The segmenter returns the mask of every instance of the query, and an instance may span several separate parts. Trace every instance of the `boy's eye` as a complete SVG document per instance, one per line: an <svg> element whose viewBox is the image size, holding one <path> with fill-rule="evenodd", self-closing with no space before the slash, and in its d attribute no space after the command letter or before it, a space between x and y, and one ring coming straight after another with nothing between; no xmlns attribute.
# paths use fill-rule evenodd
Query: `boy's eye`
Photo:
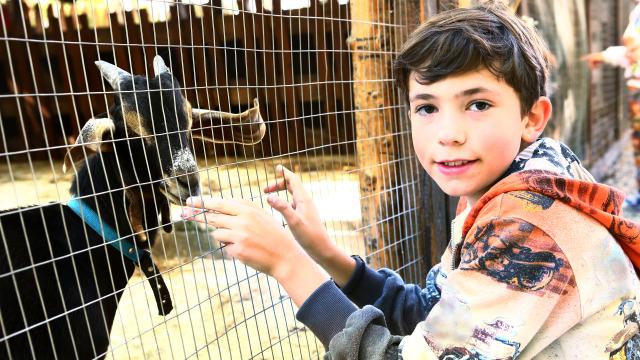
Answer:
<svg viewBox="0 0 640 360"><path fill-rule="evenodd" d="M423 115L427 115L435 113L437 110L438 109L434 106L432 105L423 105L416 107L415 112L415 113Z"/></svg>
<svg viewBox="0 0 640 360"><path fill-rule="evenodd" d="M485 101L475 101L477 102L473 102L469 107L469 110L474 111L478 111L480 112L488 110L491 106L492 105Z"/></svg>

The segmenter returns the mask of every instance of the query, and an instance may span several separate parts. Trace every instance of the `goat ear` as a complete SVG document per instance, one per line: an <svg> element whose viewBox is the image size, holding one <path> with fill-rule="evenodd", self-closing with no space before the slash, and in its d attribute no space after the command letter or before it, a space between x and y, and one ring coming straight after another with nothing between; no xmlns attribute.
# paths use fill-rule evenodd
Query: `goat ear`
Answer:
<svg viewBox="0 0 640 360"><path fill-rule="evenodd" d="M258 99L254 99L254 106L240 114L236 114L217 111L198 109L192 109L193 123L191 131L193 137L198 138L215 143L234 143L246 145L252 145L261 141L264 136L266 131L266 126L260 114Z"/></svg>
<svg viewBox="0 0 640 360"><path fill-rule="evenodd" d="M109 83L114 90L120 90L120 81L127 79L131 79L132 75L116 66L107 62L98 60L100 61L95 61L95 63L102 75Z"/></svg>
<svg viewBox="0 0 640 360"><path fill-rule="evenodd" d="M166 66L164 61L162 57L158 55L157 54L154 58L153 63L154 72L155 76L157 76L163 73L168 72L170 73L170 69Z"/></svg>
<svg viewBox="0 0 640 360"><path fill-rule="evenodd" d="M103 143L107 135L113 136L115 129L115 124L111 118L91 118L82 128L75 144L70 147L64 158L63 173L71 166L85 160L85 153L88 155L100 151L108 151L112 150L112 144L108 143Z"/></svg>

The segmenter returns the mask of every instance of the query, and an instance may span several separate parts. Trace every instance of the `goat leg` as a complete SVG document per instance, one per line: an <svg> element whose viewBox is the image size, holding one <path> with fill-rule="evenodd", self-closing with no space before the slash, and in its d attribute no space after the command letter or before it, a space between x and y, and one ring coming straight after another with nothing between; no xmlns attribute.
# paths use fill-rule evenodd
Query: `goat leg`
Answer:
<svg viewBox="0 0 640 360"><path fill-rule="evenodd" d="M148 240L144 225L144 201L142 191L140 188L133 188L131 189L126 189L125 194L128 201L127 204L128 216L131 227L138 240L145 243Z"/></svg>
<svg viewBox="0 0 640 360"><path fill-rule="evenodd" d="M161 216L161 221L162 227L165 233L170 233L174 230L171 221L170 210L170 206L166 196L159 191L156 191L156 198L158 201L158 205Z"/></svg>
<svg viewBox="0 0 640 360"><path fill-rule="evenodd" d="M165 316L171 312L173 308L172 300L169 292L163 278L162 274L152 259L149 251L144 250L139 260L139 266L147 278L152 289L158 310L159 315Z"/></svg>

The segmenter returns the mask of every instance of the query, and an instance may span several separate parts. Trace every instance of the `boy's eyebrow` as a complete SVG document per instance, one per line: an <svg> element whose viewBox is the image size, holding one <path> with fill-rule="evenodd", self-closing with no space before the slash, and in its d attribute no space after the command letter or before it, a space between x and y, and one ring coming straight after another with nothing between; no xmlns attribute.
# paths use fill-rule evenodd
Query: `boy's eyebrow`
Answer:
<svg viewBox="0 0 640 360"><path fill-rule="evenodd" d="M480 93L493 93L494 91L484 87L478 87L467 89L455 95L456 98L465 97L471 96ZM410 98L410 102L417 100L431 100L437 97L433 95L428 93L419 93Z"/></svg>

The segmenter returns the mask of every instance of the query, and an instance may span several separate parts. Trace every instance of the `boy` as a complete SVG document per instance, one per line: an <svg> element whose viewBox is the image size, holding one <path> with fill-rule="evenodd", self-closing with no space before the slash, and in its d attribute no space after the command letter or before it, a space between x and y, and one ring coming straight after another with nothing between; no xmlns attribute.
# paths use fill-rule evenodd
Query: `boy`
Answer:
<svg viewBox="0 0 640 360"><path fill-rule="evenodd" d="M183 216L216 226L215 238L226 245L227 252L248 265L276 277L299 308L297 315L327 347L326 358L384 359L388 358L453 359L602 359L611 357L633 359L640 357L640 340L636 297L640 286L630 258L640 265L637 240L640 227L619 217L622 193L595 182L568 148L550 139L539 139L552 110L544 91L548 69L547 51L538 33L501 8L481 7L448 11L432 18L409 37L394 64L395 78L408 99L414 147L421 165L447 194L464 198L461 210L452 225L453 236L440 264L429 271L425 289L404 283L394 271L369 269L361 259L343 254L328 237L321 224L313 204L296 176L279 165L277 171L284 179L264 189L268 193L286 188L292 195L292 205L272 194L267 202L285 216L290 232L276 224L268 214L249 201L191 198L189 205L208 210L205 217L200 210L185 208Z"/></svg>

